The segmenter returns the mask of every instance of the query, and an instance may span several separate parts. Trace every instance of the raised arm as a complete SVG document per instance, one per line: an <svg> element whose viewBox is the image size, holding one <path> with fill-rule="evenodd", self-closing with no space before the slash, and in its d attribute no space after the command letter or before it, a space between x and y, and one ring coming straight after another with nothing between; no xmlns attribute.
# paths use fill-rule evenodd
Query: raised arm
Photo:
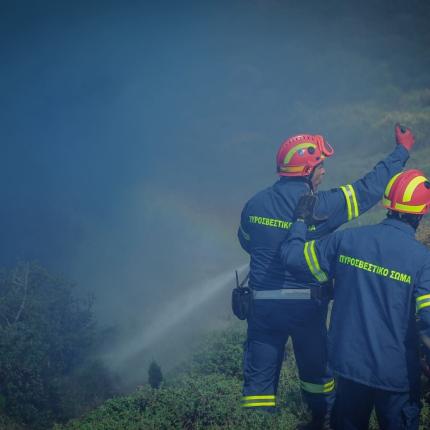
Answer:
<svg viewBox="0 0 430 430"><path fill-rule="evenodd" d="M377 163L374 168L360 179L354 182L329 191L317 192L318 200L314 214L327 218L327 229L326 233L334 230L344 223L356 218L364 213L376 204L382 197L385 189L388 183L393 176L401 172L409 157L409 152L414 144L414 137L410 129L396 125L395 130L397 144L393 152L383 160Z"/></svg>

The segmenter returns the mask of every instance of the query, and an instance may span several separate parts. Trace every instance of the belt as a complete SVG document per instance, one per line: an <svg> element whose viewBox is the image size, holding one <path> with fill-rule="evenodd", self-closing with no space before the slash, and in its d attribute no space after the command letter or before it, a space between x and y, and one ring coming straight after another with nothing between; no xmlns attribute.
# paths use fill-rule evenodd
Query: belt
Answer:
<svg viewBox="0 0 430 430"><path fill-rule="evenodd" d="M253 290L253 298L256 299L270 300L274 299L276 300L280 299L293 300L308 300L312 298L311 289L281 289L277 290Z"/></svg>

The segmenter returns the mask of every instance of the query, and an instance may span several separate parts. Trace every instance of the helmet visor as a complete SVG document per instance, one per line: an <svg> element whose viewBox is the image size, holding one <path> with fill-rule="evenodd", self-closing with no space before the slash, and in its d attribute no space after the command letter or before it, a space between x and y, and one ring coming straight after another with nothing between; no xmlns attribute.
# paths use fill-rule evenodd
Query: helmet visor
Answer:
<svg viewBox="0 0 430 430"><path fill-rule="evenodd" d="M329 157L333 155L334 154L334 150L329 143L325 140L323 136L319 135L316 135L316 141L318 148L323 156L325 157Z"/></svg>
<svg viewBox="0 0 430 430"><path fill-rule="evenodd" d="M334 149L332 148L330 144L323 139L321 143L320 151L327 157L329 157L334 154Z"/></svg>

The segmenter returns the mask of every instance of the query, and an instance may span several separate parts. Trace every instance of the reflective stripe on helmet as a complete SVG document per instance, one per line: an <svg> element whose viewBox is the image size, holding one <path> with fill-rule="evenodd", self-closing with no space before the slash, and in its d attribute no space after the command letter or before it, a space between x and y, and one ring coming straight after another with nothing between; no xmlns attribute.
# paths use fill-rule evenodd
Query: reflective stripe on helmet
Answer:
<svg viewBox="0 0 430 430"><path fill-rule="evenodd" d="M411 213L419 213L423 211L425 209L426 205L418 205L416 206L412 205L408 205L397 203L396 202L393 209L395 210L404 211Z"/></svg>
<svg viewBox="0 0 430 430"><path fill-rule="evenodd" d="M382 204L386 207L390 207L391 205L391 201L388 199L384 197L382 201Z"/></svg>
<svg viewBox="0 0 430 430"><path fill-rule="evenodd" d="M389 197L390 192L393 185L393 184L398 177L402 172L400 172L391 178L387 185L386 189L385 190L384 196L387 198Z"/></svg>
<svg viewBox="0 0 430 430"><path fill-rule="evenodd" d="M418 215L423 215L429 212L430 202L430 182L420 170L412 169L400 173L394 176L389 182L385 191L384 197L382 201L383 206L390 210L404 213L408 213Z"/></svg>
<svg viewBox="0 0 430 430"><path fill-rule="evenodd" d="M419 176L411 180L411 181L406 188L404 192L402 202L406 202L410 201L415 190L420 184L426 182L427 178L423 176Z"/></svg>
<svg viewBox="0 0 430 430"><path fill-rule="evenodd" d="M325 143L324 138L320 135L314 135L304 134L300 135L292 136L283 142L278 150L276 157L276 163L277 171L280 176L309 176L313 170L324 158L329 157L334 153L333 149L329 145Z"/></svg>
<svg viewBox="0 0 430 430"><path fill-rule="evenodd" d="M285 166L287 167L282 167L281 166L280 171L285 172L301 172L306 167L302 166Z"/></svg>
<svg viewBox="0 0 430 430"><path fill-rule="evenodd" d="M314 245L315 247L315 241L305 243L304 251L304 255L309 269L314 277L320 282L325 282L328 280L327 276L321 269L316 255Z"/></svg>
<svg viewBox="0 0 430 430"><path fill-rule="evenodd" d="M284 159L284 164L288 164L291 159L294 155L295 153L301 149L304 149L310 147L314 148L318 147L314 144L310 142L306 142L298 145L289 150Z"/></svg>
<svg viewBox="0 0 430 430"><path fill-rule="evenodd" d="M355 191L352 185L346 185L340 187L343 192L344 193L347 205L348 215L348 221L349 221L359 216L358 203L356 197Z"/></svg>

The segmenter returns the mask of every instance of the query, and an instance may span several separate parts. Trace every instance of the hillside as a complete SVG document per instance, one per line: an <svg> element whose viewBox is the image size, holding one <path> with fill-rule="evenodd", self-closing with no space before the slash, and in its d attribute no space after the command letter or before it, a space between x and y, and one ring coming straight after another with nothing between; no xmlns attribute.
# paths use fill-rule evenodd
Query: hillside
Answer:
<svg viewBox="0 0 430 430"><path fill-rule="evenodd" d="M356 181L394 149L394 125L397 121L413 130L417 140L406 168L420 168L430 178L430 0L364 0L357 2L308 0L127 1L106 0L44 1L2 0L0 6L2 68L0 83L0 140L2 151L0 159L0 235L3 245L0 249L0 430L54 430L292 429L309 417L301 397L291 345L282 370L279 392L281 407L278 414L265 416L241 409L242 353L246 324L232 318L229 303L234 268L246 270L247 256L239 246L236 233L242 207L251 195L276 181L275 155L280 143L289 136L307 133L323 135L336 151L325 163L326 173L322 190ZM342 228L378 222L385 216L385 209L380 204ZM165 378L157 390L148 384L150 363L159 365ZM418 238L430 248L430 217L419 227ZM424 400L421 429L430 428L430 408ZM430 383L423 381L424 399L430 399Z"/></svg>
<svg viewBox="0 0 430 430"><path fill-rule="evenodd" d="M186 363L171 372L159 390L153 389L146 384L138 388L136 392L130 395L109 400L86 416L64 425L55 426L55 430L80 430L207 429L252 429L270 428L275 429L293 429L308 418L306 408L301 398L294 359L290 344L281 375L279 391L280 402L283 406L277 414L268 416L243 411L240 406L242 377L242 345L245 339L245 324L232 320L227 328L208 335L197 350L192 352ZM328 123L333 118L348 114L340 130L345 134L349 126L354 129L358 127L357 122L351 120L353 112L360 115L360 126L366 138L375 141L374 151L369 151L368 145L365 154L360 154L360 147L353 147L350 152L341 151L333 165L333 174L328 177L328 186L342 180L346 182L356 179L393 147L393 123L399 120L412 127L417 137L417 144L407 167L423 169L426 174L430 175L430 107L427 89L421 92L414 92L401 98L402 111L392 111L386 106L356 106L348 110L336 109L325 113ZM385 211L382 207L376 207L351 225L357 225L375 222L383 218ZM430 246L430 222L426 220L420 226L417 237L426 245ZM420 430L430 428L430 407L425 401L421 416ZM428 382L423 380L423 390L428 391ZM376 420L372 417L372 429L377 429ZM374 122L376 109L380 121Z"/></svg>
<svg viewBox="0 0 430 430"><path fill-rule="evenodd" d="M186 365L175 371L159 390L155 390L147 385L142 386L132 395L111 400L80 420L76 420L64 426L58 426L55 430L104 430L125 429L129 430L150 429L257 429L265 427L276 429L292 429L302 420L306 418L306 412L301 401L299 386L290 345L282 373L279 392L281 404L287 404L289 408L282 408L279 413L273 416L264 416L254 413L244 412L241 407L242 347L245 337L245 324L231 320L229 328L208 335Z"/></svg>
<svg viewBox="0 0 430 430"><path fill-rule="evenodd" d="M241 377L242 345L245 339L244 323L232 321L229 328L222 331L211 333L194 353L190 361L182 370L173 373L160 389L153 389L148 385L140 386L136 392L128 396L111 399L84 417L73 421L66 425L56 426L54 430L172 430L176 429L203 430L253 430L269 428L275 430L293 430L300 423L305 421L308 417L300 392L291 345L287 349L287 356L282 370L278 394L280 407L278 414L266 415L242 410L240 405L241 397ZM426 402L421 415L420 430L428 429L430 425L430 407ZM373 416L371 429L378 429Z"/></svg>

